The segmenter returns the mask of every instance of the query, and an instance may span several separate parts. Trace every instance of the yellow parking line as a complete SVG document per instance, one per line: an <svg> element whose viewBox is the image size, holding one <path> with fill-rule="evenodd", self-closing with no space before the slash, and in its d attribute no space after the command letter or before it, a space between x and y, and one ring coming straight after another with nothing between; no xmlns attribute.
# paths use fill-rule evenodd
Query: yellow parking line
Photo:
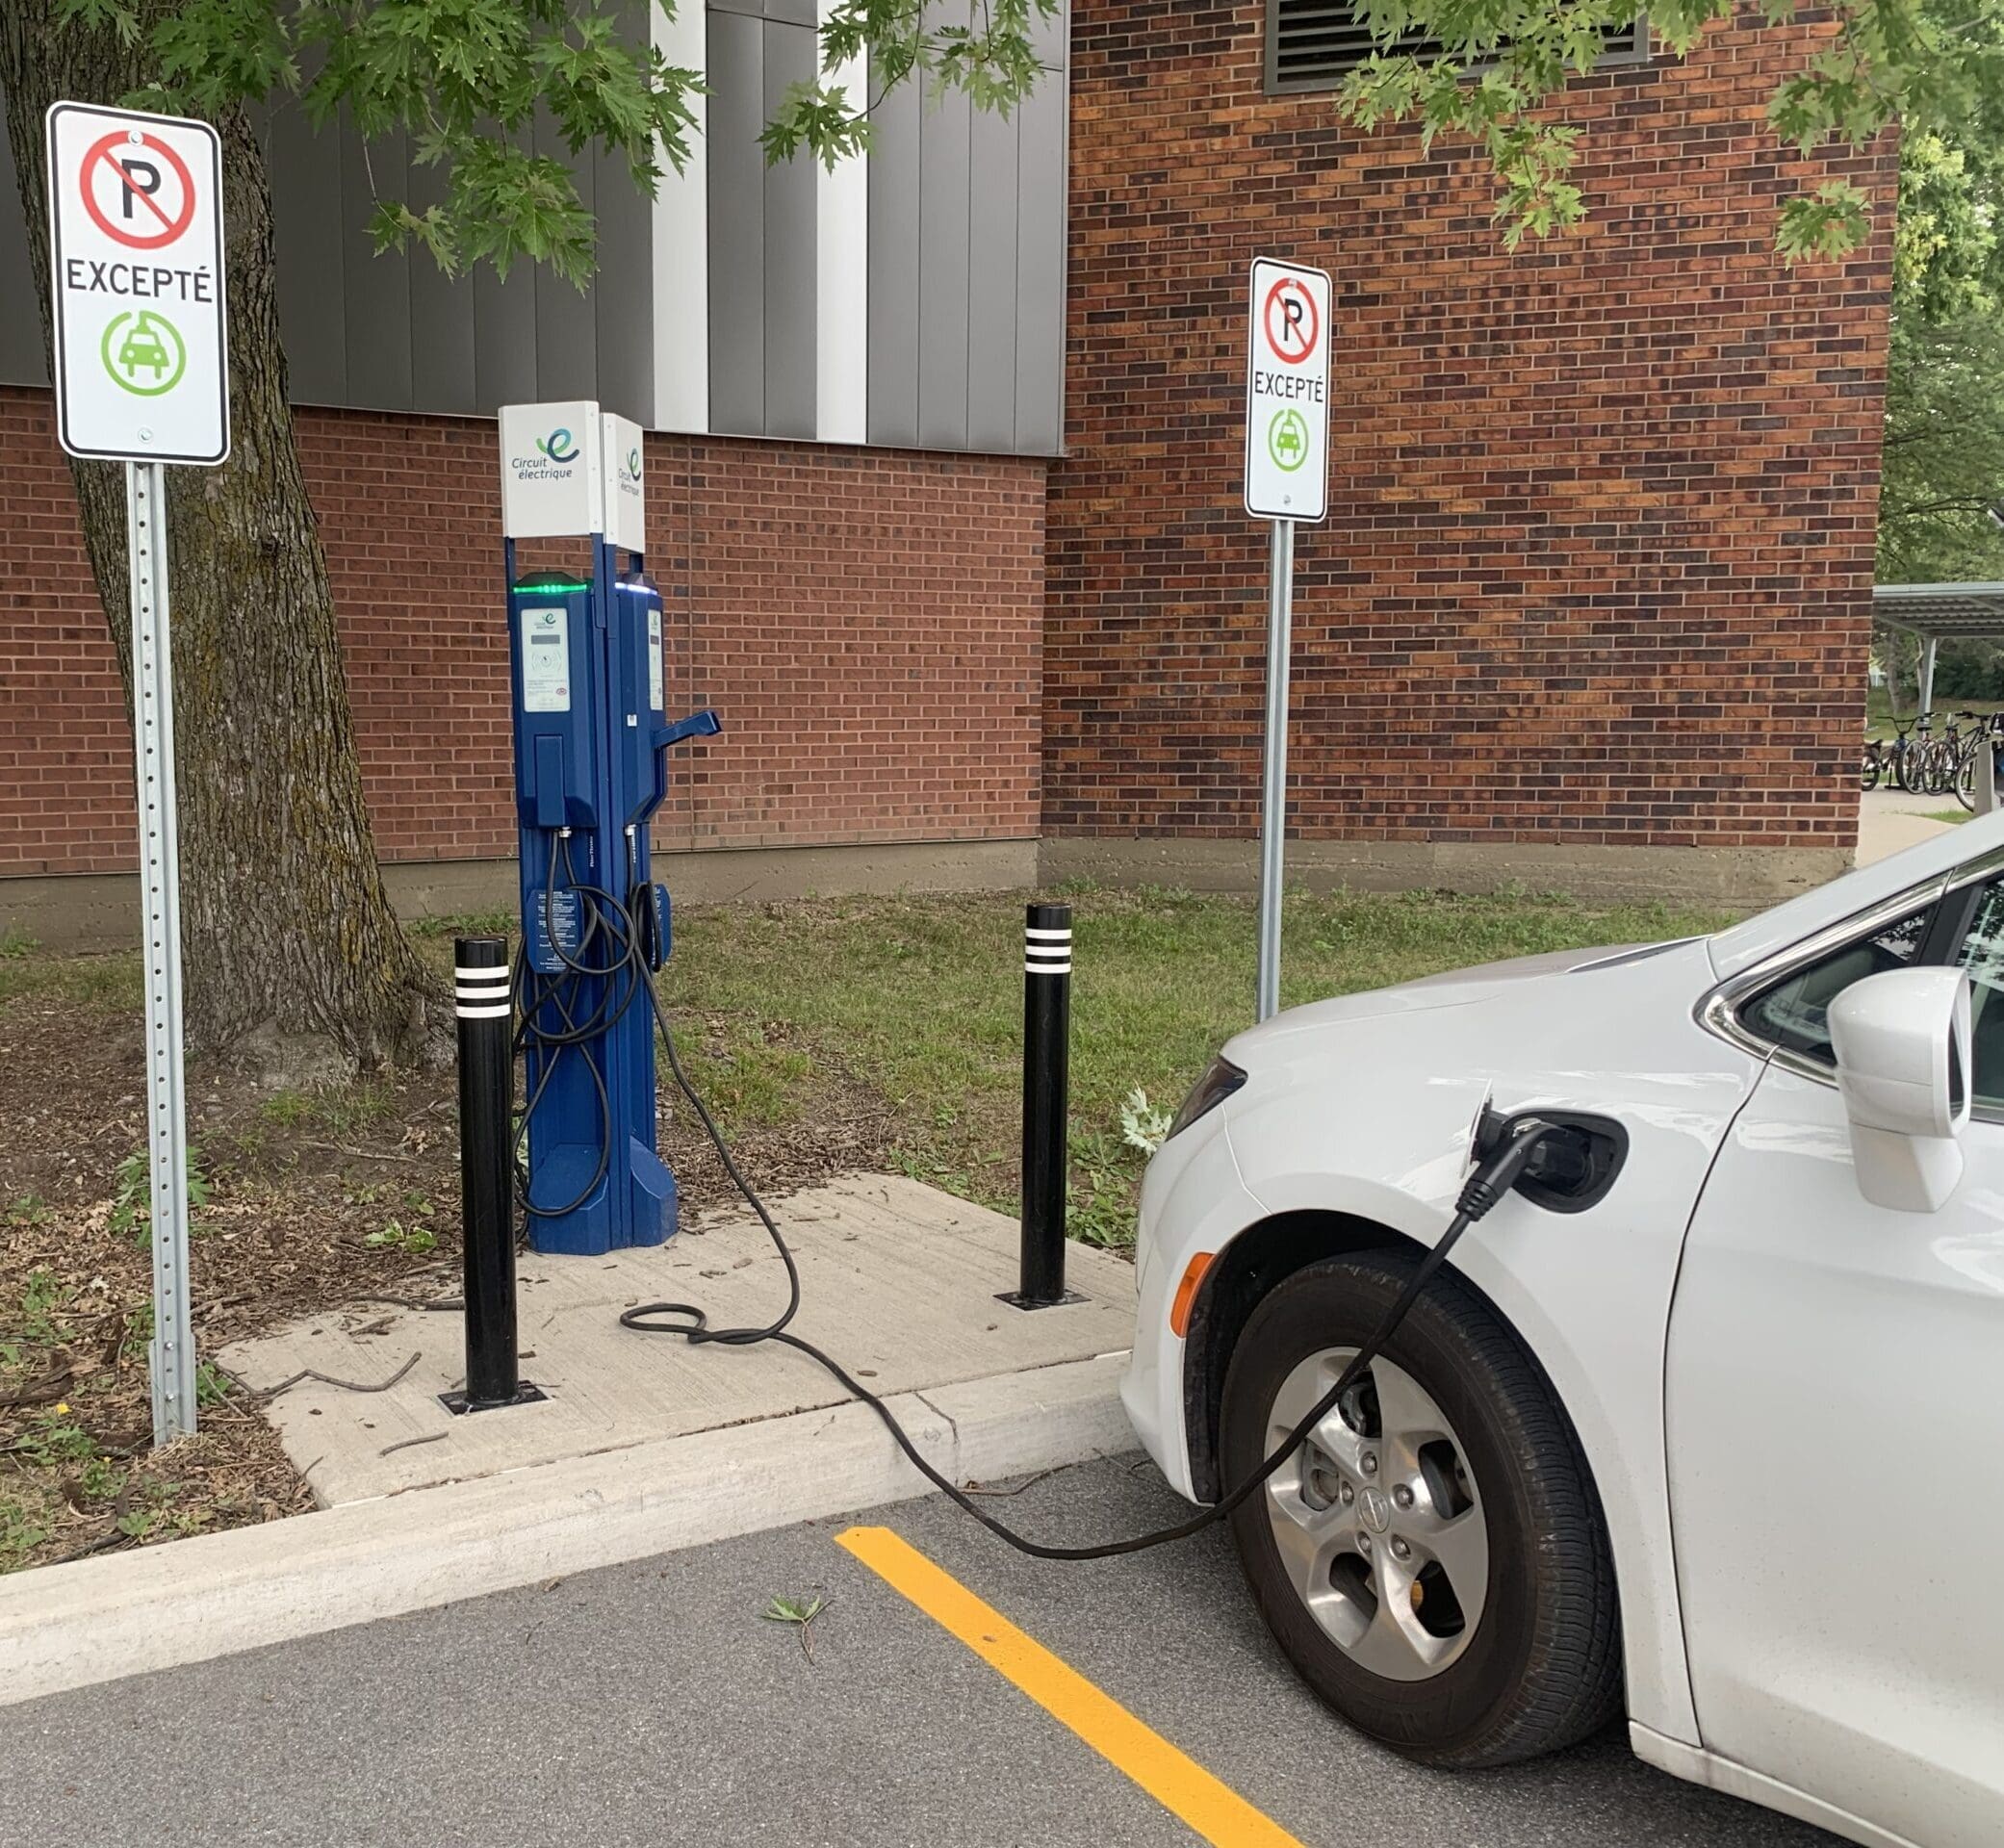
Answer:
<svg viewBox="0 0 2004 1848"><path fill-rule="evenodd" d="M836 1537L840 1545L1216 1848L1303 1848L1295 1838L887 1528L855 1527Z"/></svg>

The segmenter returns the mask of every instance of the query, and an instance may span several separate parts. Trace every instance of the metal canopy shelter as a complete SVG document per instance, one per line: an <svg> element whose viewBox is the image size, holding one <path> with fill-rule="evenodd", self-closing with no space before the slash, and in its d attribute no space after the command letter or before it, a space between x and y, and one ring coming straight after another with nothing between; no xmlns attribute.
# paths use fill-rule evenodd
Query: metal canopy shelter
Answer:
<svg viewBox="0 0 2004 1848"><path fill-rule="evenodd" d="M1951 583L1875 586L1873 602L1874 619L1915 634L1922 642L1918 696L1919 710L1932 711L1935 669L1939 641L1944 638L2004 639L2004 582Z"/></svg>

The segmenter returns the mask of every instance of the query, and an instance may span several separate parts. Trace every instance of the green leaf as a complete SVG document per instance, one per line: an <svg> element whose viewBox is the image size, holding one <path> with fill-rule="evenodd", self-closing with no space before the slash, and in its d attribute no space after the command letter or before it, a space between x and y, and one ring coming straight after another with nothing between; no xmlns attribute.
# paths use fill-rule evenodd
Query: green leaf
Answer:
<svg viewBox="0 0 2004 1848"><path fill-rule="evenodd" d="M1868 202L1863 192L1846 181L1825 182L1813 194L1798 195L1785 202L1776 238L1776 247L1790 264L1811 259L1837 259L1850 254L1863 243L1869 228Z"/></svg>

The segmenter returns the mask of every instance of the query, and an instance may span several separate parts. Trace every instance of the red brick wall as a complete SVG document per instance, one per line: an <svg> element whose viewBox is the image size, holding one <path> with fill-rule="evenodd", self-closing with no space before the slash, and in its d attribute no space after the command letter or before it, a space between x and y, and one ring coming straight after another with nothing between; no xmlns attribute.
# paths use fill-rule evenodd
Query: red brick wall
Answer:
<svg viewBox="0 0 2004 1848"><path fill-rule="evenodd" d="M56 442L50 394L0 387L0 586L4 586L6 616L0 627L0 873L126 868L137 860L132 737L114 653L84 551L67 466Z"/></svg>
<svg viewBox="0 0 2004 1848"><path fill-rule="evenodd" d="M651 436L648 443L651 562L668 606L670 710L714 704L726 721L722 738L677 753L675 784L656 837L676 846L1016 838L1036 834L1043 463ZM297 414L303 461L327 547L378 847L386 859L467 858L511 853L505 626L500 615L499 495L492 423L307 410ZM66 469L53 440L47 394L0 389L0 439L10 463L0 505L0 578L12 591L13 621L0 630L0 873L115 871L132 864L130 740L114 658L83 555Z"/></svg>
<svg viewBox="0 0 2004 1848"><path fill-rule="evenodd" d="M1582 232L1508 252L1489 217L1494 184L1476 159L1400 128L1367 135L1338 126L1330 97L1263 94L1260 5L1075 0L1067 460L1053 473L1048 519L1044 821L1048 834L1242 835L1256 826L1267 533L1240 506L1246 266L1258 253L1319 265L1335 277L1331 504L1326 526L1298 531L1294 696L1295 816L1303 834L1331 837L1672 845L1848 844L1852 837L1875 513L1894 154L1888 138L1868 154L1811 164L1783 157L1762 119L1778 75L1800 64L1815 28L1716 30L1691 61L1596 74L1564 106L1586 130L1581 176L1593 212ZM1863 261L1786 271L1772 251L1778 202L1830 172L1854 178L1878 203L1878 235Z"/></svg>

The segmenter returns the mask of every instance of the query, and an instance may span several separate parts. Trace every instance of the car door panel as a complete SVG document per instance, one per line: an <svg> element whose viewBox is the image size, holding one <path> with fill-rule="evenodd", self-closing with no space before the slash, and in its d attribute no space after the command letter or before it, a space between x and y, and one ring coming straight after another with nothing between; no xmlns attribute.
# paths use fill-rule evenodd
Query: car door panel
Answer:
<svg viewBox="0 0 2004 1848"><path fill-rule="evenodd" d="M2004 1836L2004 1605L1996 1579L2004 1537L2004 1126L1978 1120L1966 1132L1967 1171L1942 1210L1926 1216L1871 1207L1857 1191L1842 1103L1833 1084L1775 1065L1766 1071L1727 1139L1695 1211L1673 1304L1666 1365L1666 1421L1674 1545L1698 1726L1706 1749L1935 1848L1989 1848Z"/></svg>

